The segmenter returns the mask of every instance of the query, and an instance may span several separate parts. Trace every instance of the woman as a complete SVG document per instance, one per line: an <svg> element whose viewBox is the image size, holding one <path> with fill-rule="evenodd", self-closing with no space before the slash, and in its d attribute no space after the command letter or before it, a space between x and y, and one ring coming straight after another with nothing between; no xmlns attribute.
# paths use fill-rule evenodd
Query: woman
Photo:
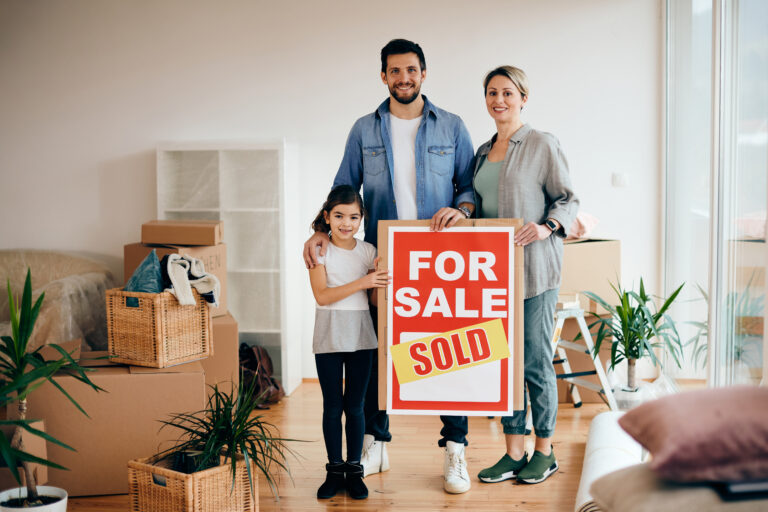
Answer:
<svg viewBox="0 0 768 512"><path fill-rule="evenodd" d="M487 110L495 122L497 133L476 152L474 178L476 211L479 217L522 218L525 225L515 233L515 243L524 247L525 296L524 305L524 377L530 398L535 437L535 451L529 461L524 442L526 422L525 411L515 411L514 415L501 419L506 441L506 453L495 465L479 472L480 481L492 483L514 478L523 483L540 483L558 469L551 442L554 432L558 401L555 372L553 367L551 341L562 266L562 241L575 217L578 203L571 186L566 159L556 138L550 134L538 131L523 123L520 116L529 95L528 80L523 70L510 66L501 66L486 74L484 85Z"/></svg>

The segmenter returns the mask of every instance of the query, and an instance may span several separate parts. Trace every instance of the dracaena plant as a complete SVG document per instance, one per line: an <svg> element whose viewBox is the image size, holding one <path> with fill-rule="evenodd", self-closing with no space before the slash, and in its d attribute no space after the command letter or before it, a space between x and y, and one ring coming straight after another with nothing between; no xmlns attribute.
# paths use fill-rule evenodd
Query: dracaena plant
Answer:
<svg viewBox="0 0 768 512"><path fill-rule="evenodd" d="M656 309L653 299L645 290L644 282L641 277L638 292L623 289L619 283L611 285L618 299L618 305L614 306L608 304L606 300L591 292L584 292L587 296L599 304L608 314L603 316L593 315L596 319L589 327L598 327L595 337L594 353L598 354L603 342L608 341L611 345L611 354L610 363L611 369L626 359L628 364L627 387L636 390L635 371L635 362L647 355L656 367L662 365L655 353L655 349L661 348L667 351L680 368L682 353L682 346L674 320L666 313L685 285L681 285Z"/></svg>
<svg viewBox="0 0 768 512"><path fill-rule="evenodd" d="M64 348L56 344L45 345L58 353L53 359L42 354L42 346L31 349L29 343L44 297L44 292L32 305L31 273L28 268L20 304L17 309L9 279L7 284L12 335L0 337L0 402L17 407L17 419L4 420L3 424L15 427L10 441L0 432L0 454L18 483L22 483L17 467L21 466L24 473L27 490L27 504L32 506L41 504L38 495L35 475L30 465L37 463L60 469L66 469L51 461L39 458L26 452L22 437L22 429L67 449L74 449L31 425L32 421L27 418L27 399L30 393L47 381L55 387L85 415L84 410L56 380L57 375L68 374L98 391L103 391L87 377L86 372L91 370L81 367Z"/></svg>
<svg viewBox="0 0 768 512"><path fill-rule="evenodd" d="M236 393L221 389L216 385L210 386L211 391L205 408L198 412L173 414L169 420L160 420L164 427L178 427L182 432L175 446L161 452L154 457L156 461L170 458L175 459L174 469L190 473L221 465L221 456L231 467L233 486L235 481L237 459L242 457L245 463L251 494L255 496L252 468L256 468L263 474L274 495L278 496L275 473L280 468L290 476L286 454L296 455L285 443L296 440L279 437L278 428L265 420L262 414L254 414L264 397L255 393L255 380L249 385L241 378Z"/></svg>

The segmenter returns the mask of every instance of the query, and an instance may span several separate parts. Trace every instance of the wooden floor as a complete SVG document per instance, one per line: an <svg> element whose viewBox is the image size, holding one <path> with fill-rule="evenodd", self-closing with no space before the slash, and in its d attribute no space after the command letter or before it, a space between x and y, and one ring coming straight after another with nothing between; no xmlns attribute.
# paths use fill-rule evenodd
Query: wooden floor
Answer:
<svg viewBox="0 0 768 512"><path fill-rule="evenodd" d="M443 491L442 472L443 451L436 446L441 423L438 417L418 416L391 416L392 443L388 446L392 470L365 478L370 494L367 500L353 500L342 494L330 500L318 500L315 492L324 479L325 453L321 429L321 395L318 383L305 382L290 396L264 414L267 419L280 427L282 436L310 441L293 445L302 458L290 461L293 482L285 475L281 478L279 500L274 499L262 477L259 490L261 511L343 510L348 511L408 511L473 510L480 512L500 510L511 511L546 511L561 512L573 510L581 469L589 425L593 417L609 408L602 404L585 404L576 410L571 404L560 404L554 448L561 469L541 485L517 485L509 481L495 484L483 484L475 477L481 469L496 462L504 450L503 436L498 419L475 417L469 420L469 446L466 453L472 488L463 495L449 495ZM129 511L127 495L84 498L70 498L69 511Z"/></svg>

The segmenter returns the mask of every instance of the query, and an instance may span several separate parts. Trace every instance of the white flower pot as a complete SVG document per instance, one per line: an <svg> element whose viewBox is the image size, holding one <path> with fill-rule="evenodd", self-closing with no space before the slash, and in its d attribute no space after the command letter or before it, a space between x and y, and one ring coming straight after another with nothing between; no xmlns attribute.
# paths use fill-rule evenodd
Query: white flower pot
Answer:
<svg viewBox="0 0 768 512"><path fill-rule="evenodd" d="M49 486L37 486L38 495L55 496L62 498L54 503L32 508L12 508L0 505L0 512L17 512L21 511L40 512L66 512L67 506L67 492L60 488ZM27 490L25 486L21 488L16 488L0 492L0 504L10 499L18 498L27 496Z"/></svg>

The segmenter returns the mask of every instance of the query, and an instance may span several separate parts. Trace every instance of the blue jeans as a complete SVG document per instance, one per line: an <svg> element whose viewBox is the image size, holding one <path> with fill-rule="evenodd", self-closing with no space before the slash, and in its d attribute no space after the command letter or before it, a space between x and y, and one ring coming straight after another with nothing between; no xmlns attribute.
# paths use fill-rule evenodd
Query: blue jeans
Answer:
<svg viewBox="0 0 768 512"><path fill-rule="evenodd" d="M554 316L559 289L552 289L524 301L524 378L530 399L534 430L537 437L548 438L554 434L558 404L556 376L553 364L553 356L551 343L554 326ZM525 435L526 410L514 411L513 416L505 416L501 418L504 434Z"/></svg>

